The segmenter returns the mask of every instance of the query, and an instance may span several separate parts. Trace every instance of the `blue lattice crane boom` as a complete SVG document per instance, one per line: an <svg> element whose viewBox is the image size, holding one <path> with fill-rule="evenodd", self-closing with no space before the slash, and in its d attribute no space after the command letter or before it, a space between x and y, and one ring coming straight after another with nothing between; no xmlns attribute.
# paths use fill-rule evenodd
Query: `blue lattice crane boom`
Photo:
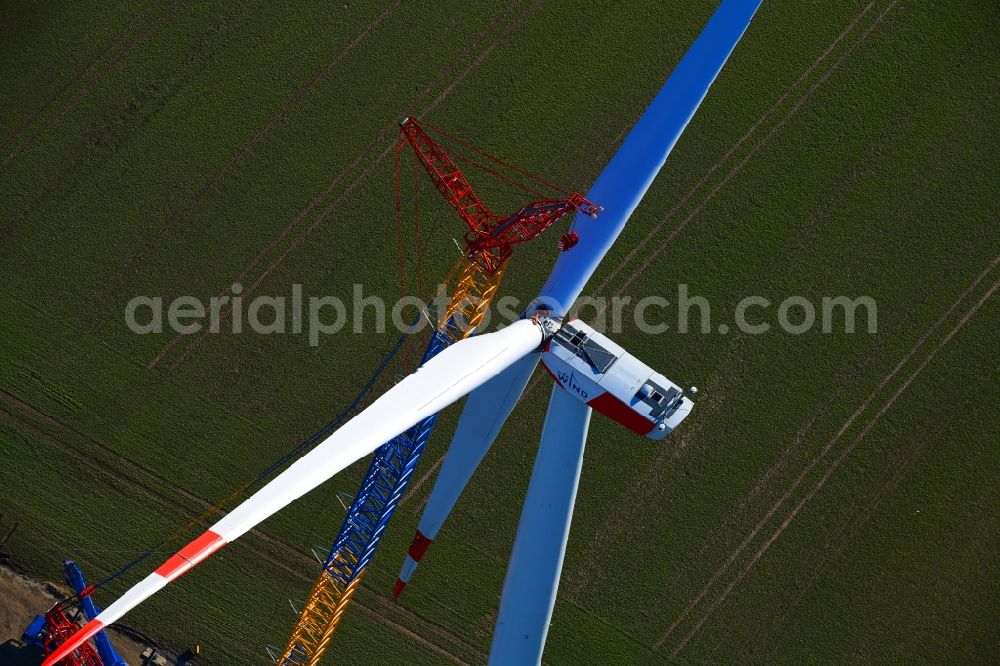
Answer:
<svg viewBox="0 0 1000 666"><path fill-rule="evenodd" d="M96 618L101 611L93 601L91 593L94 589L87 585L83 573L77 564L71 560L64 560L65 577L79 598L79 605L88 621ZM118 654L111 643L106 631L102 631L94 636L95 646L104 666L128 666L124 659Z"/></svg>

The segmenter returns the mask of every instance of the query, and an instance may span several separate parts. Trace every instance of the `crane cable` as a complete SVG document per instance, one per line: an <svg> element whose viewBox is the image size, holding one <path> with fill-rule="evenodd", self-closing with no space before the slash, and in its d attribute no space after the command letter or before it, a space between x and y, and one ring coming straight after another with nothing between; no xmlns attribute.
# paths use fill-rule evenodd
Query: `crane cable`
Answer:
<svg viewBox="0 0 1000 666"><path fill-rule="evenodd" d="M105 578L61 602L64 607L77 603L79 599L116 580L152 556L163 551L164 547L175 541L195 527L201 525L205 519L211 515L222 511L223 507L242 495L254 486L270 478L289 460L308 447L317 443L338 427L360 406L379 378L400 350L407 336L403 334L397 340L351 403L339 414L328 422L319 430L273 462L255 477L230 494L206 509L194 519L172 533L159 543L145 551Z"/></svg>
<svg viewBox="0 0 1000 666"><path fill-rule="evenodd" d="M437 127L430 124L425 121L421 121L421 126L449 139L470 150L516 173L529 178L554 191L564 195L568 193L564 189L536 175L529 171L505 161L487 152L482 150L467 142Z"/></svg>

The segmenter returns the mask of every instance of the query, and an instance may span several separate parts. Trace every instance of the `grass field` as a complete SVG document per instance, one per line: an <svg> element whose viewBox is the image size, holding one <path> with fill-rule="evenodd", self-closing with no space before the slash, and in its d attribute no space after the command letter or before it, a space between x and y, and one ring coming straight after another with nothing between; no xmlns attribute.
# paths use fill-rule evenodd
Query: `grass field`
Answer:
<svg viewBox="0 0 1000 666"><path fill-rule="evenodd" d="M846 334L641 333L629 327L615 339L673 380L702 388L693 415L663 444L640 440L601 417L593 420L562 582L545 655L546 663L997 662L1000 595L1000 413L997 409L1000 249L997 134L1000 130L1000 12L994 2L826 1L765 4L590 287L595 296L672 296L680 282L712 303L713 321L724 322L742 297L869 295L878 303L878 332ZM0 14L6 65L0 70L0 411L0 514L21 524L7 549L36 578L57 578L63 557L74 557L93 580L112 573L222 499L346 407L395 340L394 334L339 335L311 348L304 335L137 336L124 326L124 305L135 295L211 297L236 280L260 293L350 294L353 283L390 301L400 290L390 151L399 117L414 114L569 188L585 190L712 13L715 3L409 2L294 3L235 0L3 4ZM484 663L493 619L549 391L539 373L398 606L387 596L433 480L424 476L443 455L458 409L443 415L414 482L329 652L329 663ZM201 642L207 664L267 664L267 644L282 646L318 567L308 550L329 543L344 515L336 493L351 492L366 467L359 463L128 616L126 622L179 650ZM554 260L553 234L518 251L502 291L529 300ZM421 237L428 280L448 271L460 222L441 212L426 216ZM158 555L98 593L104 604L156 565ZM403 286L416 289L411 256Z"/></svg>

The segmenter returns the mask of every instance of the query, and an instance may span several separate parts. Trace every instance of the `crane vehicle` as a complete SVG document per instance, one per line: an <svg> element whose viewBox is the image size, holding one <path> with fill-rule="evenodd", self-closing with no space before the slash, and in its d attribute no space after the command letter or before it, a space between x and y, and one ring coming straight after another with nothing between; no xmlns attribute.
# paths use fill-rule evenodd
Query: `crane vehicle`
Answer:
<svg viewBox="0 0 1000 666"><path fill-rule="evenodd" d="M557 374L503 589L490 655L491 664L539 664L555 600L591 414L595 407L637 430L640 416L651 424L649 432L666 433L691 411L690 399L671 393L680 389L600 335L565 317L649 187L758 8L760 0L723 0L701 33L621 145L585 198L604 207L595 219L589 206L578 202L572 233L540 294L521 319L497 331L459 339L425 360L423 364L126 592L48 657L43 666L52 666L108 625L230 542L354 462L384 448L464 396L469 396L421 523L417 550L425 550L506 419L540 360ZM442 195L454 197L456 211L470 211L469 257L468 266L478 266L491 276L501 271L519 230L504 221L518 218L544 220L548 212L529 206L512 217L497 219L463 196L466 183L437 168ZM557 372L583 370L580 360L588 366L586 380L625 406L594 405L558 378ZM405 582L423 553L410 551L409 558L397 586ZM369 562L374 550L367 550L360 561Z"/></svg>
<svg viewBox="0 0 1000 666"><path fill-rule="evenodd" d="M76 604L61 602L55 604L43 615L36 616L25 631L23 637L26 642L48 652L58 649L59 645L79 630L80 626L77 620L77 615L82 614L89 622L101 612L90 595L95 588L87 585L83 573L77 564L71 560L64 560L63 566L65 579L75 593ZM93 638L94 646L86 645L67 657L64 663L68 666L128 666L125 661L114 648L105 631L98 631Z"/></svg>

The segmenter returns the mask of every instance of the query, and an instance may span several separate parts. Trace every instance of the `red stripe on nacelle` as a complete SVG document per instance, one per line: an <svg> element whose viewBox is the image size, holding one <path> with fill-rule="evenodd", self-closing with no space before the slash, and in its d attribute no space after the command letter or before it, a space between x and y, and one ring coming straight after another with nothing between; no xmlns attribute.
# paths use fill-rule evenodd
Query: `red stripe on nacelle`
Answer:
<svg viewBox="0 0 1000 666"><path fill-rule="evenodd" d="M154 572L171 582L182 575L206 558L224 546L227 542L219 535L209 530L188 544L165 562L165 563Z"/></svg>
<svg viewBox="0 0 1000 666"><path fill-rule="evenodd" d="M420 562L433 540L423 535L418 529L408 551L409 556L413 558L416 562Z"/></svg>
<svg viewBox="0 0 1000 666"><path fill-rule="evenodd" d="M104 628L104 624L99 620L95 619L90 621L45 659L42 666L54 666L72 653Z"/></svg>
<svg viewBox="0 0 1000 666"><path fill-rule="evenodd" d="M608 416L633 431L641 435L646 435L654 429L654 423L633 410L625 403L614 396L609 392L605 392L586 403L594 409Z"/></svg>

